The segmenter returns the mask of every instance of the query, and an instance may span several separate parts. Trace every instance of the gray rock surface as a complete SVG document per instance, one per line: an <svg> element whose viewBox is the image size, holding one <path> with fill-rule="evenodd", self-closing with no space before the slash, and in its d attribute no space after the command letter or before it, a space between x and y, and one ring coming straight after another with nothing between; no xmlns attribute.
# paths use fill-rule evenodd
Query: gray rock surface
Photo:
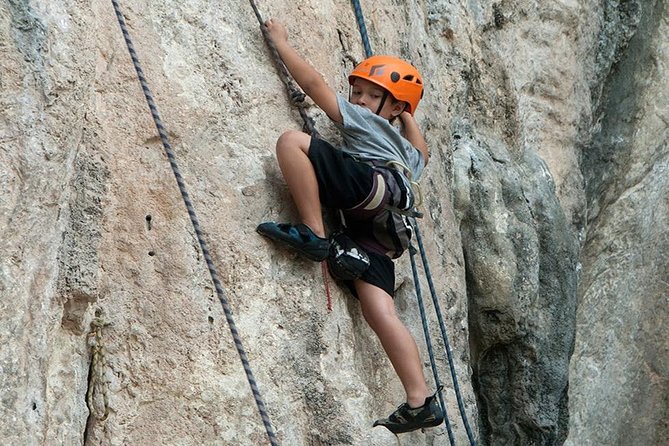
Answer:
<svg viewBox="0 0 669 446"><path fill-rule="evenodd" d="M373 49L414 60L426 79L426 95L417 112L433 155L421 185L426 195L421 229L446 322L465 407L479 445L659 445L668 444L668 225L669 13L664 1L460 2L390 2L362 1ZM0 441L9 445L267 445L267 437L194 232L137 79L110 2L8 0L0 4ZM402 403L402 390L381 347L363 319L355 299L330 282L334 310L328 312L321 268L267 242L253 231L258 221L297 219L272 150L282 131L301 128L299 116L288 100L248 2L126 0L121 7L198 216L261 393L281 445L448 445L445 426L398 437L370 424ZM260 3L262 15L283 19L294 43L337 90L347 92L346 74L364 54L350 2L303 0ZM418 341L432 383L408 255L398 261L396 308ZM428 304L432 338L456 444L467 444L432 305ZM335 133L319 110L306 107L325 137Z"/></svg>
<svg viewBox="0 0 669 446"><path fill-rule="evenodd" d="M666 45L669 34L668 10L665 1L638 3L635 8L635 25L637 30L629 39L626 49L611 68L608 82L602 89L598 110L599 122L585 147L582 166L587 182L588 217L586 241L582 256L583 268L579 294L576 346L571 366L572 427L569 445L628 444L660 445L669 443L669 264L668 258L669 234L667 230L669 197L669 105L669 54Z"/></svg>

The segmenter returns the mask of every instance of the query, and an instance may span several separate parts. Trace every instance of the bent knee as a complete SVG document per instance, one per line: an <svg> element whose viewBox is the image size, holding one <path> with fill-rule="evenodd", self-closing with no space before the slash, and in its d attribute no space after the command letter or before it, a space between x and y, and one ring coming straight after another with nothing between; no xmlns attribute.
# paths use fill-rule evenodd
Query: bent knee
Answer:
<svg viewBox="0 0 669 446"><path fill-rule="evenodd" d="M311 136L303 132L294 130L290 130L283 133L278 139L276 145L276 149L277 153L298 149L307 154L308 154L311 141Z"/></svg>

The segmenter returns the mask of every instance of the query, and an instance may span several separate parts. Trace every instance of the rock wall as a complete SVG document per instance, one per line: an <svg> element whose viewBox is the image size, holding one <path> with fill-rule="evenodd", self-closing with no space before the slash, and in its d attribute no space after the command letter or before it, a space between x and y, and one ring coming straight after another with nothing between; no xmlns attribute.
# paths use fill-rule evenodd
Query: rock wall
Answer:
<svg viewBox="0 0 669 446"><path fill-rule="evenodd" d="M571 366L572 429L569 444L580 445L619 444L661 445L669 442L669 309L668 215L669 119L669 70L666 43L669 36L668 12L666 1L626 3L615 32L628 34L626 48L611 67L607 82L601 90L597 111L598 122L584 146L582 167L587 181L586 197L588 201L587 238L582 256L583 268L579 291L576 347Z"/></svg>
<svg viewBox="0 0 669 446"><path fill-rule="evenodd" d="M667 425L667 178L667 10L663 1L569 1L538 5L530 0L465 2L438 0L407 2L362 1L373 49L411 59L425 75L426 94L417 115L433 154L422 183L426 196L421 229L447 326L469 423L481 445L633 444L660 445L669 441ZM187 213L146 104L110 2L71 0L10 0L0 4L0 316L0 440L9 445L267 444L267 437ZM127 0L120 4L217 268L273 426L283 445L342 445L449 444L445 427L396 436L370 424L402 403L402 388L352 296L331 282L333 310L328 312L321 268L261 239L253 230L260 220L293 220L297 217L272 152L280 132L302 126L265 47L250 3L239 0L224 2ZM350 2L303 0L260 3L261 14L284 20L294 44L339 91L346 92L346 74L364 54ZM432 379L407 255L398 261L396 308L420 344L427 378ZM432 306L428 304L432 338L456 444L467 444ZM323 135L334 136L333 128L319 109L307 108Z"/></svg>

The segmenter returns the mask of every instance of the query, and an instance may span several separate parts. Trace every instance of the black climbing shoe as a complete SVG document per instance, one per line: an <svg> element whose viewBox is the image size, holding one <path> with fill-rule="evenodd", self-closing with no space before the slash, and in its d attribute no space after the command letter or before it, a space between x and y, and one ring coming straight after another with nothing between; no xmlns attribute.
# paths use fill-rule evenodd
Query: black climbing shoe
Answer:
<svg viewBox="0 0 669 446"><path fill-rule="evenodd" d="M378 420L374 422L373 427L380 426L384 426L395 434L403 433L413 431L421 428L434 427L440 425L444 419L442 409L435 394L425 399L424 405L417 408L412 408L406 403L401 405L387 418Z"/></svg>
<svg viewBox="0 0 669 446"><path fill-rule="evenodd" d="M263 222L256 229L257 232L273 240L287 245L299 252L302 255L311 260L319 262L326 259L329 252L330 242L328 239L319 237L307 226L303 224L294 225L271 222Z"/></svg>

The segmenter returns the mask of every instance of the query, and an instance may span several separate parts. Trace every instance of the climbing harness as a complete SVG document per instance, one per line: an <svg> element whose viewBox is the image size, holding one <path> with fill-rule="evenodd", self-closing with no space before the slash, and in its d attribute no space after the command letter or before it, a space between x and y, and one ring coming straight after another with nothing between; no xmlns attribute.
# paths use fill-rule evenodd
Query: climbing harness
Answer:
<svg viewBox="0 0 669 446"><path fill-rule="evenodd" d="M174 174L185 205L204 257L219 300L221 304L238 353L242 363L258 409L271 445L275 446L279 444L251 369L248 358L232 315L232 311L220 281L203 234L193 205L186 188L185 183L178 167L174 152L170 145L167 133L163 125L151 92L145 77L125 22L118 0L111 0L127 47L148 105L168 159Z"/></svg>
<svg viewBox="0 0 669 446"><path fill-rule="evenodd" d="M453 386L462 420L471 446L476 446L476 441L469 425L456 374L451 349L442 316L439 302L432 279L427 258L416 219L412 217L411 222L414 229L425 273L430 290L435 310L439 323L444 345L448 359ZM426 317L423 303L415 258L416 250L412 247L410 251L410 257L423 328L431 364L437 388L441 385L437 371ZM367 58L373 56L359 0L351 0L355 13L358 26ZM451 445L455 444L445 405L441 391L439 391L439 397L445 417L445 421Z"/></svg>
<svg viewBox="0 0 669 446"><path fill-rule="evenodd" d="M388 167L403 171L410 184L412 193L414 197L414 201L413 206L414 210L410 211L400 209L394 210L397 212L402 214L420 218L422 214L414 209L418 208L422 204L423 198L419 183L414 181L413 180L413 175L410 169L405 165L399 161L395 160L391 160L384 164Z"/></svg>

